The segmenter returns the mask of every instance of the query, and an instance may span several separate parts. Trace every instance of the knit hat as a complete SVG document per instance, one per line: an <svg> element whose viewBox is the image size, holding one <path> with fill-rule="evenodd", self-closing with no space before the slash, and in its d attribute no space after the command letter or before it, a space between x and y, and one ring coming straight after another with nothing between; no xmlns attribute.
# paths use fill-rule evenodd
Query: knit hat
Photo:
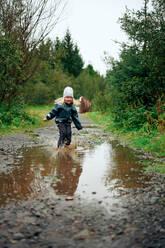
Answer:
<svg viewBox="0 0 165 248"><path fill-rule="evenodd" d="M64 89L63 96L64 98L68 96L73 98L73 89L71 87L67 87Z"/></svg>

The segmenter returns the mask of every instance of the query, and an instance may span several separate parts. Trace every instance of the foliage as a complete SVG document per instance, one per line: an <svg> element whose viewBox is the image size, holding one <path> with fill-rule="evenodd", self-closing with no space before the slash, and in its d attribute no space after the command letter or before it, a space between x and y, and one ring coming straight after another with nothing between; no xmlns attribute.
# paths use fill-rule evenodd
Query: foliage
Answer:
<svg viewBox="0 0 165 248"><path fill-rule="evenodd" d="M159 0L153 1L153 10L149 11L147 7L148 0L144 0L144 6L141 10L135 11L127 10L125 14L120 19L121 27L127 34L130 41L129 45L123 44L120 55L120 59L117 61L109 59L110 68L107 72L106 77L107 87L108 85L109 105L115 117L114 119L119 127L124 127L129 130L142 128L146 124L150 130L158 127L160 123L164 123L164 121L161 117L165 107L164 102L165 97L164 93L165 85L165 29L164 6L164 2Z"/></svg>
<svg viewBox="0 0 165 248"><path fill-rule="evenodd" d="M62 41L61 41L58 39L56 39L55 47L58 54L58 56L60 52L60 61L64 72L75 77L77 77L80 73L82 70L84 62L83 61L81 56L79 52L79 48L78 48L77 44L74 44L72 39L71 34L69 30L67 30L65 35Z"/></svg>
<svg viewBox="0 0 165 248"><path fill-rule="evenodd" d="M36 119L26 113L25 108L24 102L23 98L19 97L16 98L15 98L14 102L9 105L10 104L1 104L0 107L0 126L3 127L5 125L9 126L10 125L14 127L18 127L25 124L26 121L26 124L30 124L28 123L34 124Z"/></svg>
<svg viewBox="0 0 165 248"><path fill-rule="evenodd" d="M161 174L165 174L165 163L161 162L163 163L158 162L160 163L156 162L158 163L154 163L149 165L145 168L144 168L146 172L150 173L153 172Z"/></svg>
<svg viewBox="0 0 165 248"><path fill-rule="evenodd" d="M17 95L20 89L20 86L18 82L20 82L22 77L23 77L23 72L21 67L22 61L22 54L17 45L13 44L12 41L4 36L0 35L0 55L1 53L0 60L0 102L2 102L6 101L11 102L13 98Z"/></svg>
<svg viewBox="0 0 165 248"><path fill-rule="evenodd" d="M75 82L74 87L76 96L84 96L90 100L92 101L96 96L99 92L103 92L105 87L105 85L104 78L97 73L93 68L92 65L89 64L81 73L75 80Z"/></svg>
<svg viewBox="0 0 165 248"><path fill-rule="evenodd" d="M53 103L54 99L58 97L61 97L64 87L68 85L78 89L76 79L81 73L86 74L83 69L83 65L84 63L77 45L73 40L68 29L62 40L57 37L55 41L51 41L50 39L45 40L45 39L53 27L52 24L52 20L55 20L55 25L59 19L60 15L59 9L63 10L63 8L65 0L61 1L39 0L40 1L28 0L22 1L8 0L6 1L2 0L0 6L0 51L1 55L0 62L0 99L3 106L8 106L7 112L11 107L12 109L15 97L23 93L26 103L31 104L44 104ZM99 76L92 81L92 72L94 77L96 77L94 70L91 67L91 74L90 78L93 85L99 80ZM81 96L81 86L79 90L75 90L75 96ZM83 93L86 94L87 90L83 90ZM87 83L82 82L82 85ZM42 25L44 19L44 26ZM51 6L49 5L51 1Z"/></svg>
<svg viewBox="0 0 165 248"><path fill-rule="evenodd" d="M54 100L55 99L62 96L63 90L67 85L73 86L72 85L72 78L71 78L61 71L61 69L56 70L52 70L50 65L47 63L43 61L34 76L29 80L24 89L24 97L27 104L34 105L38 105L53 104Z"/></svg>
<svg viewBox="0 0 165 248"><path fill-rule="evenodd" d="M1 56L0 61L0 83L1 87L0 92L0 100L4 102L10 102L14 99L16 95L20 94L20 91L29 79L34 74L40 63L40 56L39 52L38 47L41 43L47 36L59 19L63 9L64 5L64 1L59 1L41 0L37 1L33 0L21 0L17 1L13 0L0 0L0 52Z"/></svg>
<svg viewBox="0 0 165 248"><path fill-rule="evenodd" d="M141 62L145 70L146 75L145 76L147 79L146 83L151 92L153 99L156 102L159 97L164 93L165 83L165 73L164 69L165 63L165 24L164 9L164 5L163 1L155 0L157 1L153 1L153 10L149 11L147 7L147 1L145 1L145 4L141 11L134 12L132 11L127 11L124 16L120 20L122 29L127 33L128 37L132 40L134 40L141 54Z"/></svg>
<svg viewBox="0 0 165 248"><path fill-rule="evenodd" d="M68 57L64 60L65 54L71 54L70 49L72 50L75 46L72 41L68 29L65 36L61 42L57 36L55 43L48 39L45 43L43 42L39 48L41 59L40 65L38 69L32 78L28 82L24 89L24 94L26 103L31 104L47 104L52 103L54 99L62 96L63 90L68 85L74 88L74 97L78 98L82 95L92 100L98 92L103 90L105 86L104 79L93 69L92 65L89 65L85 68L79 67L78 61L81 61L81 57L78 53L68 60L70 64L66 63L69 69L66 69L64 61L66 62ZM64 45L66 38L71 42L66 46L71 47L67 52L67 48ZM69 71L73 67L77 72L76 74Z"/></svg>
<svg viewBox="0 0 165 248"><path fill-rule="evenodd" d="M38 49L38 53L40 54L40 63L39 67L31 79L28 80L28 82L24 88L24 95L26 103L31 104L46 104L53 103L54 99L62 96L63 90L68 85L74 87L75 83L75 79L83 70L83 62L80 54L77 45L73 43L69 30L67 30L65 36L61 41L57 36L55 43L49 39L41 44ZM79 97L81 94L79 91L78 93Z"/></svg>
<svg viewBox="0 0 165 248"><path fill-rule="evenodd" d="M15 131L33 130L33 129L45 126L51 124L48 122L43 122L43 120L42 120L48 112L52 108L52 104L51 106L28 106L28 107L24 105L23 99L17 99L18 104L15 106L9 108L9 106L3 105L1 103L0 110L0 135L6 135L10 133L15 133Z"/></svg>

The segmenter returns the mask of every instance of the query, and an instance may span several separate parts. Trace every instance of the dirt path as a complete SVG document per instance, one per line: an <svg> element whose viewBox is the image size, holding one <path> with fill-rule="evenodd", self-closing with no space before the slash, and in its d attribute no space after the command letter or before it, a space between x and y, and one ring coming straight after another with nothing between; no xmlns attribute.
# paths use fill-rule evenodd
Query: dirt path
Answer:
<svg viewBox="0 0 165 248"><path fill-rule="evenodd" d="M1 189L0 201L1 205L0 212L0 247L5 248L10 248L29 247L34 248L41 247L50 248L56 247L60 248L69 247L81 248L85 247L96 248L108 247L115 248L121 247L136 248L146 247L150 248L165 247L165 177L153 175L146 179L146 185L142 183L138 184L138 179L134 188L132 182L137 180L133 176L137 175L134 166L129 167L130 174L122 173L120 166L126 158L126 164L132 160L121 153L121 149L126 149L118 141L114 141L110 134L104 132L86 119L82 118L83 125L87 128L78 133L73 127L73 137L77 137L79 145L78 155L80 160L90 159L91 163L101 148L107 149L102 159L107 156L110 160L112 158L107 153L109 146L100 145L111 143L114 152L120 156L120 160L115 154L113 161L117 163L118 168L113 175L112 167L109 173L112 177L106 181L106 188L113 181L114 183L112 191L119 192L119 184L118 191L114 190L117 179L125 183L122 189L122 193L118 195L117 202L113 202L114 198L109 187L107 192L109 198L102 197L103 189L99 194L99 188L103 186L96 187L96 191L91 191L90 200L86 200L85 186L78 187L83 177L82 170L85 172L86 168L78 163L74 165L75 176L79 173L74 182L75 187L63 193L59 193L61 189L59 185L57 189L58 180L56 183L56 191L50 186L48 174L41 174L43 178L47 178L48 181L44 181L37 186L42 179L34 176L32 172L36 167L28 167L27 161L30 160L30 164L35 165L36 161L33 158L38 151L38 146L41 149L39 158L45 159L45 166L48 162L54 143L58 136L58 132L54 125L39 129L34 132L28 132L6 137L0 139L0 183ZM29 176L23 177L21 173L21 168L30 168L26 172ZM33 186L40 188L39 192L28 193ZM27 195L27 198L16 197L22 193ZM92 173L88 182L89 183L96 174ZM13 196L15 190L15 201L10 201ZM17 191L13 186L17 184ZM5 197L5 190L9 192ZM29 180L33 175L33 181ZM46 171L51 168L45 167ZM137 158L141 156L137 153ZM39 159L38 164L42 164ZM116 175L120 171L121 175ZM16 181L19 177L19 183ZM82 197L84 192L85 197Z"/></svg>

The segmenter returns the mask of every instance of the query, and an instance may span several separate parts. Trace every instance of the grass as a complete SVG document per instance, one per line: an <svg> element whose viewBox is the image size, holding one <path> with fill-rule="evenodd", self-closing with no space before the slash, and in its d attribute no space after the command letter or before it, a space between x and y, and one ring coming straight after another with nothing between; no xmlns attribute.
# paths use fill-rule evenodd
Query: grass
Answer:
<svg viewBox="0 0 165 248"><path fill-rule="evenodd" d="M132 135L132 142L131 140L130 145L135 146L138 148L142 148L143 150L148 151L155 153L159 153L154 155L161 158L164 157L165 157L165 134L160 134L159 132L155 132L154 136L152 137L146 135L142 135L137 132L136 134L135 132L133 137Z"/></svg>
<svg viewBox="0 0 165 248"><path fill-rule="evenodd" d="M151 172L160 173L161 174L165 174L165 163L154 163L150 165L145 168L144 168L146 172L150 173Z"/></svg>
<svg viewBox="0 0 165 248"><path fill-rule="evenodd" d="M162 130L161 134L159 131L155 130L151 132L147 132L144 128L139 130L134 131L130 131L126 130L123 128L117 128L110 114L104 114L97 112L89 112L91 113L86 113L85 116L96 123L102 126L103 129L112 133L113 135L118 137L125 141L130 147L135 147L151 153L153 154L153 158L164 158L165 156L165 134ZM145 166L145 170L148 172L154 172L164 174L165 172L165 163L161 162L160 163L156 162L151 163L149 162L144 161L143 165Z"/></svg>
<svg viewBox="0 0 165 248"><path fill-rule="evenodd" d="M159 154L158 153L157 158L164 158L165 156L165 152L163 152Z"/></svg>
<svg viewBox="0 0 165 248"><path fill-rule="evenodd" d="M26 108L26 112L31 116L33 117L33 122L25 121L21 121L18 126L14 125L9 125L11 126L5 125L1 125L0 131L0 135L5 135L12 134L25 131L26 130L32 130L41 127L47 126L50 122L43 121L43 119L46 115L52 108L52 106L27 106Z"/></svg>
<svg viewBox="0 0 165 248"><path fill-rule="evenodd" d="M145 166L150 166L151 165L151 161L147 160L144 160L144 161L140 163Z"/></svg>
<svg viewBox="0 0 165 248"><path fill-rule="evenodd" d="M88 131L82 131L81 134L88 134Z"/></svg>
<svg viewBox="0 0 165 248"><path fill-rule="evenodd" d="M38 105L36 106L27 106L26 109L27 113L29 113L31 115L39 117L41 120L47 115L45 114L48 114L53 107L51 106L46 106L48 105L44 106L42 105Z"/></svg>

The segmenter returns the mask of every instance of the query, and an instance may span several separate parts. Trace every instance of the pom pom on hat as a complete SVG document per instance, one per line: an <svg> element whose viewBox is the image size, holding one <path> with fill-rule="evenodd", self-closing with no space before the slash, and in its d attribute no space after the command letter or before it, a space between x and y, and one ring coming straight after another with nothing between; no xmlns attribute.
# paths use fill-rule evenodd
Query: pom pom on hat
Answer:
<svg viewBox="0 0 165 248"><path fill-rule="evenodd" d="M63 94L64 99L65 97L69 96L73 98L73 89L72 88L68 86L68 87L65 88Z"/></svg>

